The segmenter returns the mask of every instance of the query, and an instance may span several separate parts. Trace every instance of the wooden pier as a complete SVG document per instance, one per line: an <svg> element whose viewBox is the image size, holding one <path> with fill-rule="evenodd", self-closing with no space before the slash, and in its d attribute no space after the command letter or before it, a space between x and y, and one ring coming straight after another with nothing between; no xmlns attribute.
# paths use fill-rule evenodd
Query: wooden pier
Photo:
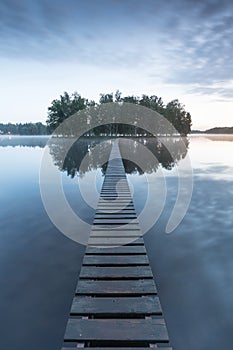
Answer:
<svg viewBox="0 0 233 350"><path fill-rule="evenodd" d="M118 349L132 350L133 347L139 350L151 347L166 350L171 350L168 334L154 280L141 233L140 227L135 210L127 180L117 140L113 145L94 220L83 262L64 338L63 350L68 350L81 347L91 347L97 350Z"/></svg>

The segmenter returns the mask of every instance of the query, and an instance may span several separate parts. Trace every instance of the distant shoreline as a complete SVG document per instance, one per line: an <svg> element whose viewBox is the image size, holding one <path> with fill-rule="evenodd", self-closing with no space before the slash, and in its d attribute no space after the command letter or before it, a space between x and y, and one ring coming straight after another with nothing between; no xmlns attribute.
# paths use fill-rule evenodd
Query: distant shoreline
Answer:
<svg viewBox="0 0 233 350"><path fill-rule="evenodd" d="M168 135L156 135L160 138L165 137L188 137L188 136L201 134L202 135L233 135L233 127L231 128L215 128L207 130L201 131L203 130L192 130L189 134L185 135L176 134ZM145 137L148 138L152 137L156 137L152 135L116 135L98 135L84 135L81 137L88 138L104 138L108 139L109 137L112 138L118 138L131 137L136 139ZM38 137L43 138L41 137L48 138L52 137L55 138L61 138L61 136L54 135L50 134L42 134L44 135L33 134L27 135L29 134L0 134L0 138L3 137ZM66 136L64 137L74 137L76 136ZM226 130L226 129L230 129L231 130Z"/></svg>
<svg viewBox="0 0 233 350"><path fill-rule="evenodd" d="M233 126L231 127L215 127L210 129L204 130L195 130L197 129L191 130L191 132L190 133L185 136L187 136L191 134L233 134ZM48 133L36 134L27 134L9 133L5 133L0 131L0 136L42 136L49 137L53 134ZM152 137L154 136L146 135L148 136L142 135L120 135L121 138L122 137L136 137L134 138L143 137ZM119 137L120 136L113 135L108 135L110 136L104 135L96 135L94 136L103 137L110 137L114 138L115 137ZM167 137L172 136L184 136L184 135L175 134L173 135L167 135ZM92 135L88 136L84 136L87 137L92 137ZM166 136L164 135L160 135L160 137L162 136Z"/></svg>
<svg viewBox="0 0 233 350"><path fill-rule="evenodd" d="M191 130L191 134L233 134L233 127L215 127L204 131L198 130Z"/></svg>

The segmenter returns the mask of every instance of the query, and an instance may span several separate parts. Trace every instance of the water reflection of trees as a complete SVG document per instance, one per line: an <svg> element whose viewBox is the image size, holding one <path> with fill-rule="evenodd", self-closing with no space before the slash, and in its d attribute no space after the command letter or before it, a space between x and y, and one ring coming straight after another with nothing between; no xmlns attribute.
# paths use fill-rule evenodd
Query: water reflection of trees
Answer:
<svg viewBox="0 0 233 350"><path fill-rule="evenodd" d="M69 139L55 138L50 141L50 151L55 165L62 171L66 172L68 176L74 177L77 175L82 176L87 172L101 168L103 174L105 173L107 164L106 161L110 155L111 147L111 140L107 140L104 143L102 138L86 138L84 137L73 143L71 148L68 146L73 142ZM152 138L139 138L127 145L127 155L137 155L140 145L142 145L148 149L152 153L153 157L145 158L143 164L143 171L138 164L128 159L123 159L125 169L127 174L137 173L139 174L156 172L159 166L161 166L170 171L175 165L178 162L186 156L189 142L186 137L174 137L166 138L165 143L167 147L165 147L163 143L164 139ZM94 150L97 145L99 150L96 153ZM172 156L170 153L168 149L172 149ZM120 144L120 148L124 147L124 145ZM87 159L83 162L84 157Z"/></svg>
<svg viewBox="0 0 233 350"><path fill-rule="evenodd" d="M44 148L49 138L48 136L7 136L3 135L1 136L0 137L0 147L9 147L7 146L14 147L30 147L34 148L35 147Z"/></svg>

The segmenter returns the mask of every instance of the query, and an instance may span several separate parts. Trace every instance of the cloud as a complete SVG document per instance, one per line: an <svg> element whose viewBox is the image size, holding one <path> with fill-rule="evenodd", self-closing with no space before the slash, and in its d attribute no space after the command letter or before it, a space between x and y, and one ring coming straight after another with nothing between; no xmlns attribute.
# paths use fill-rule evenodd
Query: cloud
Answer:
<svg viewBox="0 0 233 350"><path fill-rule="evenodd" d="M216 102L230 102L232 101L233 91L233 78L232 80L218 81L215 82L208 85L202 84L197 84L191 87L187 92L190 94L196 94L207 95L212 96L212 100Z"/></svg>
<svg viewBox="0 0 233 350"><path fill-rule="evenodd" d="M159 74L164 83L177 84L190 86L190 91L198 91L203 94L216 92L223 97L229 96L232 90L227 88L209 86L214 82L233 78L232 60L233 34L232 16L233 12L233 2L228 0L175 0L171 2L148 0L146 3L138 0L88 0L84 1L70 0L65 1L59 0L55 2L46 0L2 0L0 4L0 41L1 55L8 58L31 59L42 61L50 60L90 64L104 68L109 67L116 69L138 67L138 70L144 71L152 79L157 79Z"/></svg>

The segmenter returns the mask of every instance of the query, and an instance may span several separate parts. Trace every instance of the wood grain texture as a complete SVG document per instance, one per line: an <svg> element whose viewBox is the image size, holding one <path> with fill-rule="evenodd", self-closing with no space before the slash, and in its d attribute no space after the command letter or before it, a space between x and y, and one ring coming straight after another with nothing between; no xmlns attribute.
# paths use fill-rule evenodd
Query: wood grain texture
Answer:
<svg viewBox="0 0 233 350"><path fill-rule="evenodd" d="M104 295L104 296L121 294L120 295L145 295L157 294L157 292L155 284L153 279L147 279L143 280L139 280L119 281L105 281L83 280L79 280L77 285L76 294L89 295Z"/></svg>
<svg viewBox="0 0 233 350"><path fill-rule="evenodd" d="M116 255L131 255L146 254L146 251L145 246L122 246L114 248L105 248L89 247L89 245L86 249L86 254L96 254L107 255L111 254Z"/></svg>
<svg viewBox="0 0 233 350"><path fill-rule="evenodd" d="M145 243L141 239L134 236L123 237L119 236L118 237L114 236L110 237L107 236L103 237L90 236L88 240L88 246L112 246L114 247L123 246L127 244L136 245L142 245Z"/></svg>
<svg viewBox="0 0 233 350"><path fill-rule="evenodd" d="M83 279L107 279L111 280L118 279L130 279L149 278L153 278L152 272L150 266L142 266L120 267L122 266L116 267L105 267L87 266L83 266L81 269L80 274L80 278Z"/></svg>
<svg viewBox="0 0 233 350"><path fill-rule="evenodd" d="M165 323L163 319L148 319L150 320L137 319L127 320L129 319L114 320L110 319L106 320L98 319L83 320L77 319L69 319L66 330L64 340L75 341L85 341L98 340L105 341L103 340L114 341L137 341L160 342L168 341L168 336L166 327Z"/></svg>
<svg viewBox="0 0 233 350"><path fill-rule="evenodd" d="M83 261L83 266L89 265L98 266L110 266L108 265L117 266L132 266L137 265L135 266L145 265L149 265L149 261L147 255L129 255L117 256L113 255L109 254L111 255L85 255Z"/></svg>
<svg viewBox="0 0 233 350"><path fill-rule="evenodd" d="M162 313L161 306L159 300L157 296L132 297L123 297L105 298L107 297L99 298L86 297L78 296L74 298L71 308L71 314L84 315L99 315L107 317L111 316L113 318L120 315L125 318L134 316L135 317L142 315L142 316L149 315L157 315Z"/></svg>

